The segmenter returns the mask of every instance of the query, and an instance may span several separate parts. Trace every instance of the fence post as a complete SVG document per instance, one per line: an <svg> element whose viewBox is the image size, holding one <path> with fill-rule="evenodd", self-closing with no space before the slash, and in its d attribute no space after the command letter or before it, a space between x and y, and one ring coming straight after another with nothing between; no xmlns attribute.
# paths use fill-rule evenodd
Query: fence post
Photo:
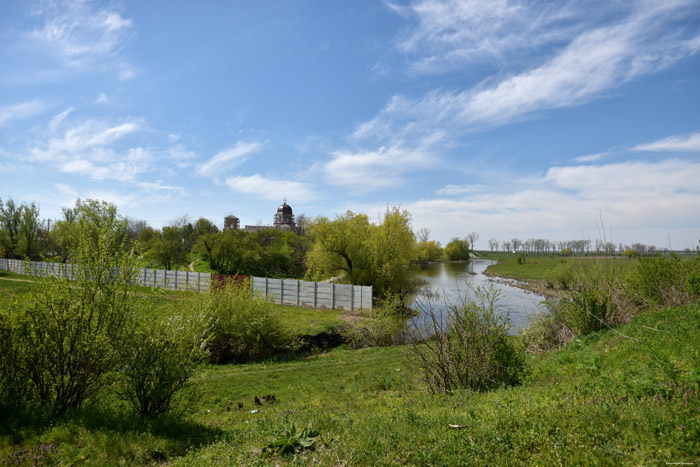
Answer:
<svg viewBox="0 0 700 467"><path fill-rule="evenodd" d="M265 281L265 292L264 296L266 300L267 299L268 293L268 279L266 276Z"/></svg>
<svg viewBox="0 0 700 467"><path fill-rule="evenodd" d="M296 306L299 306L300 304L300 282L298 279L296 282L297 287L296 300Z"/></svg>
<svg viewBox="0 0 700 467"><path fill-rule="evenodd" d="M331 309L335 309L335 292L336 284L334 283L332 283L332 304Z"/></svg>
<svg viewBox="0 0 700 467"><path fill-rule="evenodd" d="M351 285L351 311L354 311L354 304L355 286L353 285Z"/></svg>
<svg viewBox="0 0 700 467"><path fill-rule="evenodd" d="M284 288L284 286L283 279L279 279L280 287L280 304L283 304Z"/></svg>
<svg viewBox="0 0 700 467"><path fill-rule="evenodd" d="M317 287L318 283L317 282L313 282L314 286L313 297L313 307L316 308L317 306Z"/></svg>

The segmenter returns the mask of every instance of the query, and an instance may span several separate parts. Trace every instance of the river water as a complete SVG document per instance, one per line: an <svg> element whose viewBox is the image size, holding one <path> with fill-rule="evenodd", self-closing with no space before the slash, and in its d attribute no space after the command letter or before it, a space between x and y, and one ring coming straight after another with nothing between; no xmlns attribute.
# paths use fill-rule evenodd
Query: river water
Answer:
<svg viewBox="0 0 700 467"><path fill-rule="evenodd" d="M438 263L423 266L419 275L427 284L428 294L424 292L416 295L414 301L425 302L427 295L434 295L433 301L440 309L447 304L456 304L461 302L462 298L474 299L473 292L467 284L475 287L479 286L487 289L491 286L501 292L502 298L498 300L497 305L498 312L509 315L514 332L528 323L528 315L536 313L540 310L545 297L513 286L511 280L488 276L483 273L487 267L496 262L488 260L475 259L468 262Z"/></svg>

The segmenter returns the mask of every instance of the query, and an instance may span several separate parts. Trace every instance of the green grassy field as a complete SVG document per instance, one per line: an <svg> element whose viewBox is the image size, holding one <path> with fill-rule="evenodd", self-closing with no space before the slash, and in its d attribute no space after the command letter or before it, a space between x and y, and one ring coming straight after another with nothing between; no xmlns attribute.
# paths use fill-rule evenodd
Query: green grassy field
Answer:
<svg viewBox="0 0 700 467"><path fill-rule="evenodd" d="M671 462L698 462L700 452L700 303L689 306L640 315L627 325L572 341L561 351L529 357L529 374L521 386L482 393L459 391L444 396L427 393L419 370L409 359L411 348L404 346L353 350L343 347L302 359L204 367L180 404L183 411L145 422L115 397L115 387L105 390L89 405L55 420L30 407L20 411L0 407L0 464L122 465L143 464L208 465L393 465L398 464L421 465L650 465ZM338 315L288 307L286 322L300 333L326 329ZM293 427L318 431L312 448L289 455L266 454L262 450L274 441L298 439L288 433ZM0 287L21 293L19 282L0 279ZM177 308L180 298L169 298L169 305Z"/></svg>

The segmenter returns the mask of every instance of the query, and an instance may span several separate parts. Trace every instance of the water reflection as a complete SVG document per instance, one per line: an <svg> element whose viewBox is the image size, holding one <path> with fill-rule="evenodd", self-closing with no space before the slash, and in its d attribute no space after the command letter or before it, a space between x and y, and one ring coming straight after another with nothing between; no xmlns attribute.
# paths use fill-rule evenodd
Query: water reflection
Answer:
<svg viewBox="0 0 700 467"><path fill-rule="evenodd" d="M419 275L428 283L427 290L416 295L415 301L425 301L428 295L436 296L433 302L439 305L447 303L459 303L463 297L473 299L473 294L467 284L475 287L480 286L488 289L490 285L502 292L502 297L497 303L498 312L509 314L513 327L517 329L525 325L529 315L538 312L545 297L510 285L508 280L497 278L492 278L483 274L487 267L496 262L476 259L469 262L439 263L423 266Z"/></svg>

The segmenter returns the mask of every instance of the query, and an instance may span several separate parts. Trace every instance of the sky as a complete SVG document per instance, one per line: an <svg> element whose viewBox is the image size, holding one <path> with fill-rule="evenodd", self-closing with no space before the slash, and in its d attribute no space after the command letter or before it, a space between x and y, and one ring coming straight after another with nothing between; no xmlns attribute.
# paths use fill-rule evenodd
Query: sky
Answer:
<svg viewBox="0 0 700 467"><path fill-rule="evenodd" d="M623 1L389 0L131 1L60 1L2 0L0 19L0 198L38 204L41 218L56 219L80 197L116 203L120 213L160 228L183 216L208 218L222 227L225 215L234 214L245 224L268 224L285 198L296 214L333 217L350 210L378 221L387 208L396 206L411 212L413 229L430 228L430 238L443 242L477 232L476 248L487 249L488 239L602 240L628 244L640 243L676 249L695 248L700 240L700 4L697 0Z"/></svg>

